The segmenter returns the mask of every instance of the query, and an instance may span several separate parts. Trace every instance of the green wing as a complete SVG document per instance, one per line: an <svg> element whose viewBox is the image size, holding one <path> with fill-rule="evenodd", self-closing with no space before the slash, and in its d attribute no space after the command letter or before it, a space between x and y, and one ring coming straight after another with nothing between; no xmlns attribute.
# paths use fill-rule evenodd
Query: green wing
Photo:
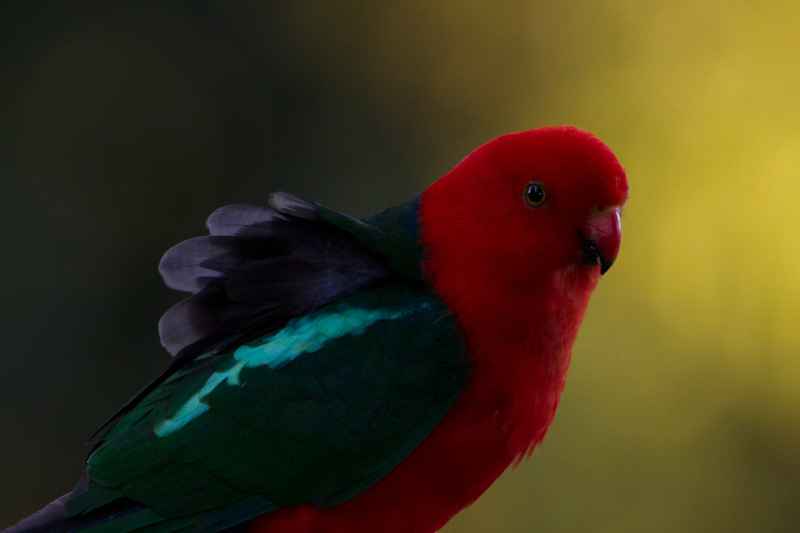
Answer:
<svg viewBox="0 0 800 533"><path fill-rule="evenodd" d="M399 283L358 294L291 321L283 329L224 353L203 355L175 372L131 409L104 436L88 459L87 483L75 490L66 505L68 515L76 516L124 498L147 506L116 521L114 532L159 522L165 532L201 524L210 531L221 530L279 507L312 501L318 508L334 505L358 494L393 468L431 431L463 388L467 375L462 346L454 321L441 301L411 283Z"/></svg>

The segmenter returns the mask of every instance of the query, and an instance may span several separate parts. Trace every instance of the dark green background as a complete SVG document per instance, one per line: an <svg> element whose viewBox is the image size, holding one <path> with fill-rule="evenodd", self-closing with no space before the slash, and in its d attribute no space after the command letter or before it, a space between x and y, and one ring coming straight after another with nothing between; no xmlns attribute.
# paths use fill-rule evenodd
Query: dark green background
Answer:
<svg viewBox="0 0 800 533"><path fill-rule="evenodd" d="M505 132L556 123L571 123L592 130L613 148L628 171L631 189L620 259L599 287L580 335L562 407L543 447L443 530L449 533L505 531L797 531L800 527L800 330L800 246L796 199L800 191L800 99L796 2L594 2L306 2L302 1L204 2L4 2L0 8L0 354L0 526L10 523L70 489L81 473L86 439L107 416L165 366L168 357L158 343L156 320L179 297L162 286L156 267L162 252L182 239L201 234L206 214L231 201L264 202L271 191L284 189L356 215L365 215L414 196L478 145Z"/></svg>

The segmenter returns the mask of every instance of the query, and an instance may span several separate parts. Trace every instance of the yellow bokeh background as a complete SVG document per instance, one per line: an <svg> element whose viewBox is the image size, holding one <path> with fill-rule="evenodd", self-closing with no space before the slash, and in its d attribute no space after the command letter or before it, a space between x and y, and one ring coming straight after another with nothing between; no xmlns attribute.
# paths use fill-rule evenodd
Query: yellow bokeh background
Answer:
<svg viewBox="0 0 800 533"><path fill-rule="evenodd" d="M3 242L8 293L0 332L7 348L1 372L8 378L1 406L0 526L10 523L70 489L82 470L83 442L97 425L167 363L154 332L159 314L177 299L161 288L155 269L160 253L179 240L201 233L204 214L233 200L262 203L271 190L287 190L356 215L365 215L414 196L476 146L506 132L550 124L572 124L593 131L613 149L628 173L631 193L624 215L620 258L602 281L587 312L558 414L543 446L443 529L442 533L525 532L800 531L800 245L800 215L795 205L800 192L800 2L583 1L568 3L524 1L416 2L245 2L219 6L207 1L86 4L45 12L29 6L0 18L0 93Z"/></svg>
<svg viewBox="0 0 800 533"><path fill-rule="evenodd" d="M531 11L531 27L561 58L554 71L565 84L544 112L552 121L577 123L598 132L618 154L629 176L631 195L623 220L623 246L619 261L598 288L577 343L568 384L555 425L533 460L501 479L478 504L456 518L445 531L795 531L800 525L800 331L800 249L796 243L800 220L795 203L800 193L800 64L797 60L800 5L793 3L603 2L574 8L588 15L575 24L563 20L562 7L538 19Z"/></svg>

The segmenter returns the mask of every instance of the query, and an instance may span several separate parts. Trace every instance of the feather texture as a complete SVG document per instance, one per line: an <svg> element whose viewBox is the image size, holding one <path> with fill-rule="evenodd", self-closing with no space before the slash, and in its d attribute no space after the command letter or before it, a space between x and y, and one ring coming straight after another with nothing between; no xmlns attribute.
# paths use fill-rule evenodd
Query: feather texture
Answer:
<svg viewBox="0 0 800 533"><path fill-rule="evenodd" d="M301 316L330 302L387 282L394 274L386 258L363 247L354 235L325 221L313 206L285 194L273 196L271 209L243 204L226 206L214 212L206 222L211 235L187 240L170 249L162 259L159 269L167 285L174 289L194 293L166 313L158 326L162 342L169 352L182 357L194 357L202 352L223 349L242 337L276 329L292 317Z"/></svg>

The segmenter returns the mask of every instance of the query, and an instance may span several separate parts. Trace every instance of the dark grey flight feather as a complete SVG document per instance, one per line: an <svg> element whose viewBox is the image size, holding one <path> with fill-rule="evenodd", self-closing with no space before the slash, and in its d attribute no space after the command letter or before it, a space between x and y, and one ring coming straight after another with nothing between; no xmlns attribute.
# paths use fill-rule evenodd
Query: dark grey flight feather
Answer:
<svg viewBox="0 0 800 533"><path fill-rule="evenodd" d="M259 334L280 327L291 318L303 315L328 303L387 282L394 274L386 258L365 248L353 235L329 223L317 214L313 206L287 195L273 195L273 209L242 204L226 206L214 212L206 222L211 235L189 239L168 250L158 268L168 287L194 294L167 312L162 319L159 328L163 345L175 356L188 348L195 357L202 351L222 349L257 329Z"/></svg>
<svg viewBox="0 0 800 533"><path fill-rule="evenodd" d="M97 526L110 521L114 518L133 513L145 509L142 505L125 498L118 499L104 508L102 513L89 513L83 516L68 518L65 506L66 502L72 497L73 493L67 493L33 514L2 531L2 533L75 533L93 526ZM84 475L78 483L75 489L77 491L82 489L88 481Z"/></svg>

